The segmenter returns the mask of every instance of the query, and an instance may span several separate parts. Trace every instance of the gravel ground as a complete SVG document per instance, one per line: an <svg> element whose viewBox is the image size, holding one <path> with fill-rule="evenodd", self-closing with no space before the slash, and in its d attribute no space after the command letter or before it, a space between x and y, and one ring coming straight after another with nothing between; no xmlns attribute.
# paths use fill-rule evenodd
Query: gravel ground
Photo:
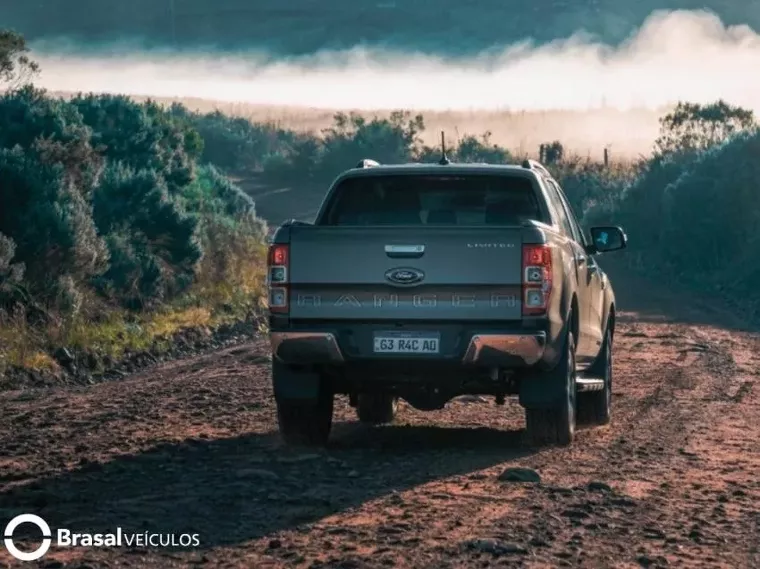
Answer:
<svg viewBox="0 0 760 569"><path fill-rule="evenodd" d="M611 426L580 431L572 448L533 449L523 444L523 411L513 400L501 408L485 397L459 398L440 411L423 413L403 404L395 425L371 428L357 424L353 410L341 398L329 447L321 451L288 450L278 441L266 343L259 341L162 364L120 380L91 385L9 391L0 397L0 523L24 512L41 515L52 527L92 533L123 532L198 533L198 548L153 549L144 547L52 548L42 559L25 566L56 567L367 567L697 567L760 568L760 389L756 388L760 359L759 340L731 315L621 275L612 275L622 308L615 346L613 420ZM17 544L33 549L40 538L17 529ZM0 566L19 564L0 546Z"/></svg>

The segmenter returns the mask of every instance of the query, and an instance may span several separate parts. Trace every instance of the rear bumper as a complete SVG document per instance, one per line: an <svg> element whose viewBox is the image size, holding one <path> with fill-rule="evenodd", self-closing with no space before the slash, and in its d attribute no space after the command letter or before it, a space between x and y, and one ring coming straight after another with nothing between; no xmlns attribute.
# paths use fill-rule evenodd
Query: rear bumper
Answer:
<svg viewBox="0 0 760 569"><path fill-rule="evenodd" d="M531 366L537 363L544 357L547 340L546 333L541 331L526 333L498 333L494 332L473 334L459 363L466 365L497 367L501 366L512 367L520 367ZM286 364L343 364L347 359L342 351L334 333L318 331L277 331L270 334L270 339L273 357ZM436 357L430 361L439 361ZM389 360L383 356L384 362ZM420 357L414 357L418 362Z"/></svg>

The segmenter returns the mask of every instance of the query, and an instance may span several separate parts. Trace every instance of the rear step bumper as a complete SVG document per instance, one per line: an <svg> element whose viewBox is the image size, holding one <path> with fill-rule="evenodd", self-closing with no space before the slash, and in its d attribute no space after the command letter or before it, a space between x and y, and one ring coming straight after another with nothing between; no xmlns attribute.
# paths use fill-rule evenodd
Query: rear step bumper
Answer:
<svg viewBox="0 0 760 569"><path fill-rule="evenodd" d="M460 363L467 365L500 366L531 366L540 361L544 355L546 347L546 335L544 331L527 334L507 334L493 333L473 335ZM336 364L343 363L345 359L334 334L329 332L271 332L270 339L273 357L285 363L300 364Z"/></svg>
<svg viewBox="0 0 760 569"><path fill-rule="evenodd" d="M582 377L577 377L576 380L577 390L581 392L602 391L605 387L605 383L603 379Z"/></svg>

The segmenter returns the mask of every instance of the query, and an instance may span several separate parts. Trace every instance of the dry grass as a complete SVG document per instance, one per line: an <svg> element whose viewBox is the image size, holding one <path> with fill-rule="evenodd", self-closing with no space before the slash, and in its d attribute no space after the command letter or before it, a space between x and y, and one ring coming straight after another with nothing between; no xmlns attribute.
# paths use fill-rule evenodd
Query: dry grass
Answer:
<svg viewBox="0 0 760 569"><path fill-rule="evenodd" d="M37 371L47 371L54 372L58 370L58 365L43 349L45 337L38 331L31 327L20 313L9 315L0 313L0 357L0 376L6 366L11 365Z"/></svg>
<svg viewBox="0 0 760 569"><path fill-rule="evenodd" d="M149 349L155 343L169 338L174 334L184 329L193 328L207 328L215 324L211 309L197 307L181 309L170 307L160 311L144 315L135 319L120 311L115 311L103 322L95 323L81 318L69 326L60 344L76 350L88 351L118 359L127 351L140 351Z"/></svg>
<svg viewBox="0 0 760 569"><path fill-rule="evenodd" d="M231 235L223 245L227 249L223 265L218 262L222 255L215 255L213 250L209 251L202 261L197 274L195 283L187 297L188 301L196 303L200 306L234 306L234 312L256 308L252 303L265 296L266 286L266 263L267 245L250 236Z"/></svg>
<svg viewBox="0 0 760 569"><path fill-rule="evenodd" d="M541 143L559 140L573 153L596 160L601 160L606 146L612 156L621 159L629 159L649 154L659 129L658 121L669 109L635 109L624 111L611 108L600 108L586 111L575 110L557 111L481 110L419 111L425 118L426 130L422 138L427 145L438 145L441 129L452 139L466 135L481 135L489 130L492 143L505 147L519 155L532 154ZM232 103L196 98L153 98L163 104L182 103L190 109L205 112L218 110L228 115L243 117L255 122L270 122L286 128L304 132L319 132L332 124L334 114L339 111L350 112L352 109L329 109ZM387 116L388 111L356 111L365 116ZM143 101L149 98L135 96L134 100ZM67 98L71 93L55 93Z"/></svg>
<svg viewBox="0 0 760 569"><path fill-rule="evenodd" d="M642 110L620 111L613 109L600 109L589 111L490 111L482 110L460 111L419 111L425 118L426 130L422 137L426 145L438 145L441 130L445 131L449 140L468 135L479 135L490 131L490 141L521 155L532 153L542 143L559 140L572 152L596 160L602 160L604 147L608 147L612 156L626 159L649 154L659 129L658 119L668 110ZM212 101L200 99L176 99L189 108L205 112L217 110L229 115L243 117L255 122L272 122L282 127L299 131L319 132L333 123L333 115L341 109L330 110L299 107L281 107ZM356 111L365 116L387 116L388 111Z"/></svg>
<svg viewBox="0 0 760 569"><path fill-rule="evenodd" d="M57 369L57 365L49 354L54 348L61 346L77 351L83 351L118 359L128 352L135 352L147 350L154 346L166 346L173 335L185 329L210 329L232 318L229 314L216 313L211 307L189 307L183 308L170 306L156 312L135 317L121 310L112 310L101 322L95 322L85 317L78 317L63 325L53 326L46 330L34 330L21 320L13 319L0 323L0 374L7 365L40 371Z"/></svg>
<svg viewBox="0 0 760 569"><path fill-rule="evenodd" d="M224 278L209 273L207 267L202 266L196 284L182 297L154 311L136 314L109 305L91 294L87 294L83 310L71 319L54 320L44 329L30 326L21 314L5 315L0 312L0 378L6 366L11 366L40 371L58 371L58 366L49 354L59 347L106 356L118 361L125 353L143 351L153 348L164 349L175 334L186 329L213 329L222 324L243 320L262 309L265 298L265 245L254 240L237 244L238 249L225 270Z"/></svg>

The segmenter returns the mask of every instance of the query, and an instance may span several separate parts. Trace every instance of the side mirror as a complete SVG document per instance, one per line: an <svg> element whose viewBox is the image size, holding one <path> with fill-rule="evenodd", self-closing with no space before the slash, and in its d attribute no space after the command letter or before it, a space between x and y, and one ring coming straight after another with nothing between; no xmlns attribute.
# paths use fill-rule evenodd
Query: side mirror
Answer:
<svg viewBox="0 0 760 569"><path fill-rule="evenodd" d="M616 226L591 227L590 232L593 244L589 248L589 253L592 254L608 252L624 249L627 245L627 236L621 228Z"/></svg>

